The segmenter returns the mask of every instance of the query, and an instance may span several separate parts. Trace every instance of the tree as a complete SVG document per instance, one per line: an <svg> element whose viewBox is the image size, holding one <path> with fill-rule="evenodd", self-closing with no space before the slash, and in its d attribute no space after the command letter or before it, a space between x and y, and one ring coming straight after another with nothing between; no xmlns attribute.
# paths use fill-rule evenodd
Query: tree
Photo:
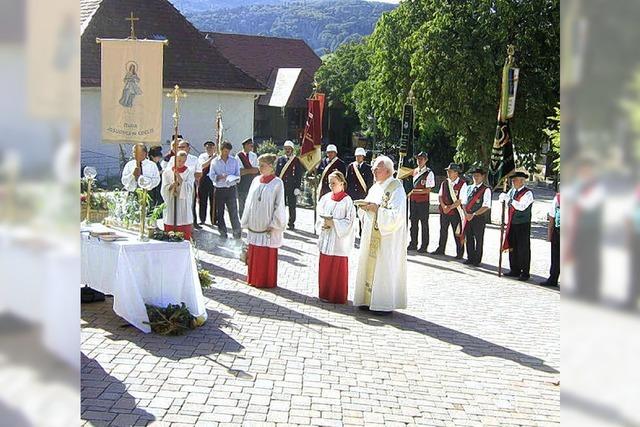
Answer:
<svg viewBox="0 0 640 427"><path fill-rule="evenodd" d="M386 136L398 133L398 121L408 92L411 87L417 99L416 118L418 129L425 128L436 121L457 138L457 160L464 162L482 161L486 166L495 130L502 66L505 58L507 43L516 45L516 65L521 68L515 117L511 125L517 153L530 158L539 152L543 141L541 132L559 99L559 0L477 0L461 2L438 0L414 0L404 2L393 11L383 14L369 40L371 69L367 80L356 85L354 94L361 120L370 115L376 117L378 129Z"/></svg>
<svg viewBox="0 0 640 427"><path fill-rule="evenodd" d="M560 129L560 108L556 107L554 116L548 118L554 123L543 130L544 134L549 138L550 146L550 151L553 155L553 171L559 174L560 170L560 164L561 160L560 153L561 138Z"/></svg>

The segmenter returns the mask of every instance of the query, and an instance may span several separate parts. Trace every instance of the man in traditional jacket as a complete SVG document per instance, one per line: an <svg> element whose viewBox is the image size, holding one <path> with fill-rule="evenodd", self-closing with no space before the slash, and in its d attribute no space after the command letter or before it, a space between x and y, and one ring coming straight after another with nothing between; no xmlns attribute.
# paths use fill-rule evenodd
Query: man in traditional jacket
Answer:
<svg viewBox="0 0 640 427"><path fill-rule="evenodd" d="M530 262L531 258L530 241L532 206L534 199L533 192L525 186L529 174L519 171L511 175L512 189L507 193L501 193L499 197L499 202L507 202L509 215L505 236L502 246L502 250L510 250L509 255L510 271L505 276L518 278L518 280L525 281L529 280Z"/></svg>
<svg viewBox="0 0 640 427"><path fill-rule="evenodd" d="M276 175L284 182L285 202L289 212L288 227L291 230L295 229L297 202L297 197L300 193L300 189L304 168L297 157L294 152L295 147L293 141L287 140L284 144L284 148L285 154L278 159L276 167Z"/></svg>
<svg viewBox="0 0 640 427"><path fill-rule="evenodd" d="M252 138L247 138L242 143L242 151L239 152L236 157L240 164L240 174L241 178L237 188L238 195L239 215L242 216L244 209L245 203L251 183L258 174L258 164L257 155L253 150L254 146Z"/></svg>
<svg viewBox="0 0 640 427"><path fill-rule="evenodd" d="M363 223L363 229L358 261L354 298L354 305L365 307L372 311L387 313L397 309L406 308L407 302L406 284L407 280L407 268L406 247L407 243L406 222L406 195L401 181L393 177L394 169L392 160L385 156L379 156L372 165L375 182L358 211Z"/></svg>
<svg viewBox="0 0 640 427"><path fill-rule="evenodd" d="M338 158L337 147L332 144L328 144L326 151L326 157L320 163L317 169L317 172L320 176L320 182L318 187L317 196L318 201L325 193L330 192L328 177L335 169L346 175L346 167L344 161Z"/></svg>
<svg viewBox="0 0 640 427"><path fill-rule="evenodd" d="M351 198L353 200L360 200L365 198L369 189L373 183L373 176L370 165L365 162L366 150L359 146L355 151L355 161L349 164L346 171L347 189L347 193Z"/></svg>
<svg viewBox="0 0 640 427"><path fill-rule="evenodd" d="M439 247L431 254L438 255L444 255L448 238L448 228L452 228L456 245L456 259L462 259L464 253L464 249L462 241L462 232L464 213L461 200L460 195L467 192L467 184L460 176L461 170L461 166L452 162L446 169L447 179L442 182L439 192L440 230Z"/></svg>
<svg viewBox="0 0 640 427"><path fill-rule="evenodd" d="M142 175L149 178L151 181L151 190L160 184L160 174L155 163L147 159L147 148L144 143L136 143L133 148L133 159L128 162L125 166L122 173L121 181L125 189L132 192L138 188L138 178Z"/></svg>
<svg viewBox="0 0 640 427"><path fill-rule="evenodd" d="M421 152L416 156L418 166L413 170L412 189L409 196L410 206L410 213L409 215L411 224L410 231L411 240L407 250L416 250L418 247L418 227L421 226L421 246L418 252L422 253L426 253L429 242L429 226L428 222L430 202L430 193L435 184L435 178L433 172L426 165L428 157L426 152Z"/></svg>
<svg viewBox="0 0 640 427"><path fill-rule="evenodd" d="M485 229L487 222L490 222L491 196L491 189L485 184L486 172L482 167L477 167L472 170L473 183L461 196L465 214L464 235L466 242L467 259L464 263L475 266L480 266L483 253L483 242Z"/></svg>

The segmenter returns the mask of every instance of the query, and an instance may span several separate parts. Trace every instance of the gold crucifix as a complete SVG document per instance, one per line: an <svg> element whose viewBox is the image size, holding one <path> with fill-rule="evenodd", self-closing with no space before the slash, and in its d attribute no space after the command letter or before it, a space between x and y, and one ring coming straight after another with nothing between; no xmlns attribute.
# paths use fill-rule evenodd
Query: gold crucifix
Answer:
<svg viewBox="0 0 640 427"><path fill-rule="evenodd" d="M174 123L174 131L175 139L177 140L179 121L180 112L179 111L179 99L188 96L178 87L180 86L176 84L171 92L170 92L165 95L169 98L173 98L174 102L174 111L173 115Z"/></svg>
<svg viewBox="0 0 640 427"><path fill-rule="evenodd" d="M135 31L134 26L134 21L137 21L141 18L134 17L134 15L132 11L130 13L130 17L126 18L125 19L125 20L130 21L130 25L131 27L130 32L131 30L130 37L132 39L136 39Z"/></svg>

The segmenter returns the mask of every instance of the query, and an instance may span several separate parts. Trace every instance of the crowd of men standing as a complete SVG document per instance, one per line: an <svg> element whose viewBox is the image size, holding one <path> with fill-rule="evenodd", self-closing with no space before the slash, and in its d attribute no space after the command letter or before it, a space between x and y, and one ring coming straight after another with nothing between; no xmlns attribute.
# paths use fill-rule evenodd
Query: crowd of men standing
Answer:
<svg viewBox="0 0 640 427"><path fill-rule="evenodd" d="M161 146L152 147L148 152L144 144L134 145L133 158L124 168L121 180L126 190L135 191L139 175L149 176L155 184L151 194L155 204L165 202L164 218L165 230L182 231L190 239L193 228L199 229L209 220L210 224L217 227L222 239L228 238L225 210L230 218L233 238L241 240L242 230L241 221L253 181L261 174L252 138L245 139L237 155L230 155L234 147L226 140L219 148L211 140L203 144L204 152L198 156L190 154L191 144L180 136L172 142L170 152L163 156ZM466 248L466 264L477 267L482 263L485 227L490 221L492 192L486 181L487 171L481 167L474 167L469 171L473 181L466 182L461 165L452 163L445 169L446 177L438 187L438 207L440 222L438 245L431 255L444 256L450 229L454 237L457 259L463 259ZM510 270L505 275L525 281L530 279L530 253L531 211L534 200L533 192L525 186L528 175L520 171L511 175L512 189L507 193L500 194L498 200L508 206L508 221L502 249L509 252ZM353 202L365 200L375 182L372 166L366 162L366 152L362 147L354 151L355 160L347 165L339 156L337 146L330 144L316 171L320 181L316 192L318 202L333 190L331 179L344 180L344 193ZM420 151L415 158L417 166L409 177L410 185L405 185L407 222L411 239L406 250L427 253L430 236L429 223L431 193L436 187L435 173L427 166L429 154ZM306 171L295 153L295 144L291 141L284 141L284 155L275 158L271 166L274 174L283 184L283 199L288 211L287 229L295 230L297 200L301 192L302 180ZM553 243L553 258L551 276L544 284L557 285L559 269L558 255L559 248L559 194L554 200L553 212L549 213L549 238ZM358 233L362 232L362 219L359 219ZM176 197L185 208L177 208Z"/></svg>

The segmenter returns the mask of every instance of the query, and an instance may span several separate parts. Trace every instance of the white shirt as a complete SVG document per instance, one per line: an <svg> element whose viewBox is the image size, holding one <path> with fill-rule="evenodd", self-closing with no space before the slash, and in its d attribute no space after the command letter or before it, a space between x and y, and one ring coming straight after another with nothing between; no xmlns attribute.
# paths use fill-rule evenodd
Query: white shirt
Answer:
<svg viewBox="0 0 640 427"><path fill-rule="evenodd" d="M258 166L258 157L256 153L252 151L251 150L248 154L249 161L252 166L253 167L257 168ZM244 169L244 166L241 159L240 158L239 153L235 156L237 159L239 163L240 161L240 169Z"/></svg>
<svg viewBox="0 0 640 427"><path fill-rule="evenodd" d="M198 156L198 163L201 173L204 168L203 166L205 162L209 160L209 154L206 152L202 153ZM214 153L212 157L212 162L217 157L217 153ZM211 162L209 166L210 168L211 164Z"/></svg>
<svg viewBox="0 0 640 427"><path fill-rule="evenodd" d="M326 255L347 257L351 252L355 238L356 210L352 200L347 194L341 201L333 201L331 192L322 196L318 202L317 208L318 218L316 224L316 228L318 235L318 246L321 253ZM333 226L328 229L323 229L324 221L321 215L333 217Z"/></svg>
<svg viewBox="0 0 640 427"><path fill-rule="evenodd" d="M431 188L435 187L435 179L433 171L431 171L427 174L426 179L425 187L427 188ZM415 184L415 178L419 177L427 170L427 166L426 165L418 171L414 177L414 186Z"/></svg>
<svg viewBox="0 0 640 427"><path fill-rule="evenodd" d="M186 162L186 166L190 168L195 173L202 173L202 165L199 161L198 157L194 156L195 155L188 154ZM172 156L168 163L164 161L162 163L163 170L174 167L175 161L175 156Z"/></svg>
<svg viewBox="0 0 640 427"><path fill-rule="evenodd" d="M174 173L172 169L167 169L163 171L162 178L161 194L165 203L163 214L163 220L164 224L175 225L190 225L193 223L192 204L194 189L194 175L193 170L188 167L185 171L180 174L183 180L178 197L177 204L177 224L174 224L174 196L169 188L174 182Z"/></svg>
<svg viewBox="0 0 640 427"><path fill-rule="evenodd" d="M548 212L548 216L552 218L555 218L556 212L556 207L557 209L559 202L558 204L559 192L558 194L557 192L552 201L552 203Z"/></svg>
<svg viewBox="0 0 640 427"><path fill-rule="evenodd" d="M460 189L460 199L462 199L463 195L467 193L467 188L468 186L466 182L465 182ZM447 181L451 183L452 187L458 184L460 180L459 176L456 180L452 181L448 178L447 177ZM441 186L439 192L439 196L443 198L443 186Z"/></svg>
<svg viewBox="0 0 640 427"><path fill-rule="evenodd" d="M263 247L276 248L282 246L284 230L286 223L286 214L284 196L284 185L281 179L277 177L273 178L269 183L262 183L260 174L253 179L247 196L245 207L241 220L241 224L242 228L247 229L247 242L250 244ZM273 230L269 233L263 233L269 226Z"/></svg>
<svg viewBox="0 0 640 427"><path fill-rule="evenodd" d="M467 186L467 191L463 193L461 190L460 198L463 205L466 206L471 199L471 195L475 189L481 185L471 184L473 185ZM491 201L492 193L488 187L483 194L483 198L482 207L491 208Z"/></svg>
<svg viewBox="0 0 640 427"><path fill-rule="evenodd" d="M514 186L508 193L509 198L511 202L511 204L515 209L519 211L523 211L527 209L534 201L533 192L527 188L525 193L519 200L515 200L514 197L517 191Z"/></svg>
<svg viewBox="0 0 640 427"><path fill-rule="evenodd" d="M121 181L124 188L128 191L135 191L138 187L137 179L133 173L137 165L137 161L134 159L126 163L122 173ZM148 159L144 159L141 163L142 167L142 175L151 179L151 190L160 184L160 175L156 164Z"/></svg>

